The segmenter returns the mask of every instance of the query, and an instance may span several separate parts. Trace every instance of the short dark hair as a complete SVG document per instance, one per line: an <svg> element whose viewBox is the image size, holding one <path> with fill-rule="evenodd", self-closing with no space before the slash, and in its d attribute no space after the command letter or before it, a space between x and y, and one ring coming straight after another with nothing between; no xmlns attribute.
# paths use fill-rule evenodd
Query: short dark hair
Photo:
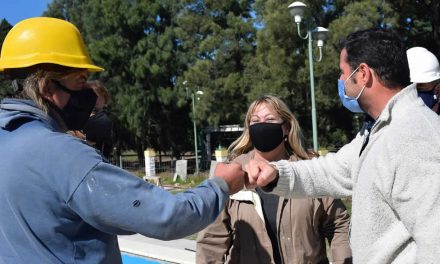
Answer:
<svg viewBox="0 0 440 264"><path fill-rule="evenodd" d="M399 36L394 32L382 29L373 28L373 29L362 30L351 33L340 43L341 50L345 48L347 53L346 61L352 69L357 68L361 63L365 63L372 68L383 85L387 87L392 88L399 86L404 87L410 84L410 76L406 53L406 49L404 43Z"/></svg>

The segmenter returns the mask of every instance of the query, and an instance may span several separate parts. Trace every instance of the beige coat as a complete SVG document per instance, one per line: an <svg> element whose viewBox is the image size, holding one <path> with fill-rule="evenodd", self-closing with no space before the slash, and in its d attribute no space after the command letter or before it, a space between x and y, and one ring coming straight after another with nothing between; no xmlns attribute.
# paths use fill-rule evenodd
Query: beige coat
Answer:
<svg viewBox="0 0 440 264"><path fill-rule="evenodd" d="M328 198L306 199L285 199L280 197L277 215L277 225L279 249L283 263L328 263L326 252L325 237L329 241L334 263L351 263L351 251L348 240L349 216L342 202L338 199ZM215 222L199 233L197 240L196 262L201 264L210 263L245 263L260 264L274 263L271 241L267 233L260 198L255 191L246 190L233 195L223 211Z"/></svg>

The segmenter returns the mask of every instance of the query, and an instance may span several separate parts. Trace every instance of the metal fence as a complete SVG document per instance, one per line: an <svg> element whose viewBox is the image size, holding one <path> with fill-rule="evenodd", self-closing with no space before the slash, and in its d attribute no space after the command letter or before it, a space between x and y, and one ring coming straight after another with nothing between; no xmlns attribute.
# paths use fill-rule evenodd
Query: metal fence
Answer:
<svg viewBox="0 0 440 264"><path fill-rule="evenodd" d="M145 172L145 159L140 159L135 155L121 155L121 156L114 158L109 159L109 162L114 165L119 166L120 168L132 171L139 171L143 173ZM170 159L165 158L160 162L156 156L155 167L155 172L158 173L168 172L174 174L176 167L176 159ZM196 169L195 162L195 157L183 157L183 159L187 160L187 174L194 174ZM200 169L202 171L209 167L210 162L209 160L209 164L201 164Z"/></svg>

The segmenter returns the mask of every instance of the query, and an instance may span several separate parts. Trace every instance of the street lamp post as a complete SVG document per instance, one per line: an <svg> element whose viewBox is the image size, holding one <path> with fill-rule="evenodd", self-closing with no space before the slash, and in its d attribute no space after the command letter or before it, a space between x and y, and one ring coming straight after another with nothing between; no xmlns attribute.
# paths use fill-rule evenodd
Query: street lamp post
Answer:
<svg viewBox="0 0 440 264"><path fill-rule="evenodd" d="M304 16L304 12L307 6L303 2L296 1L289 5L289 8L292 16L294 16L295 22L297 25L297 33L300 38L308 40L308 54L310 77L310 82L311 104L312 125L313 141L313 148L315 152L318 151L317 127L316 114L315 98L314 75L313 56L312 39L317 40L317 45L319 49L319 56L317 59L318 63L322 58L322 49L324 41L327 37L328 33L328 29L321 27L317 27L312 32L311 27L310 19L309 18L306 24L307 30L307 34L304 36L301 35L300 24Z"/></svg>
<svg viewBox="0 0 440 264"><path fill-rule="evenodd" d="M198 151L197 129L196 124L196 118L195 99L195 94L199 96L202 95L203 95L203 91L198 90L196 93L192 92L191 94L192 102L193 122L194 142L195 159L196 169L195 174L198 175L199 173ZM187 83L186 79L183 83L183 85L187 86L186 85ZM188 91L188 88L186 86L187 91Z"/></svg>

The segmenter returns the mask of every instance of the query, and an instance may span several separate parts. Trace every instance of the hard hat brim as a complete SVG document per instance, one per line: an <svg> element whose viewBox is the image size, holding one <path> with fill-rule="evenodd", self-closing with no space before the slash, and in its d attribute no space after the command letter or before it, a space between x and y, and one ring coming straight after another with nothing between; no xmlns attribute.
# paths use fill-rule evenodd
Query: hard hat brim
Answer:
<svg viewBox="0 0 440 264"><path fill-rule="evenodd" d="M433 74L430 76L425 76L418 78L412 77L410 81L413 83L429 83L440 79L440 73L436 73L438 74Z"/></svg>
<svg viewBox="0 0 440 264"><path fill-rule="evenodd" d="M14 69L25 68L40 64L55 64L71 68L86 69L90 72L100 72L105 70L105 69L95 65L91 64L78 64L58 63L54 63L51 61L42 61L38 63L30 63L26 64L20 63L19 65L3 64L0 61L0 72L2 72L7 69Z"/></svg>

